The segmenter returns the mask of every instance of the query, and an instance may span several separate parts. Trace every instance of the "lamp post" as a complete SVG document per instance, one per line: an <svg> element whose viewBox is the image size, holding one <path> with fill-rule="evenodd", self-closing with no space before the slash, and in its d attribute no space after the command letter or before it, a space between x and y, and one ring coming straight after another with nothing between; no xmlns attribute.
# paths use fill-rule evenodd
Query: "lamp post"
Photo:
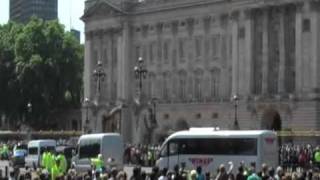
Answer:
<svg viewBox="0 0 320 180"><path fill-rule="evenodd" d="M30 119L30 115L32 111L32 104L33 103L29 102L27 104L27 111L26 118L24 118L28 121Z"/></svg>
<svg viewBox="0 0 320 180"><path fill-rule="evenodd" d="M86 115L85 119L84 132L87 133L89 132L89 113L88 115L89 111L89 105L90 101L89 98L85 98L84 103L84 105L86 109Z"/></svg>
<svg viewBox="0 0 320 180"><path fill-rule="evenodd" d="M103 66L101 61L98 61L96 69L94 69L93 74L94 77L97 84L97 90L98 94L100 94L101 86L101 82L105 81L104 80L105 75L106 77L106 73L104 71Z"/></svg>
<svg viewBox="0 0 320 180"><path fill-rule="evenodd" d="M134 68L135 76L138 81L139 79L139 91L141 94L142 90L142 80L146 78L147 72L148 72L147 69L145 69L143 65L143 61L142 57L139 57L138 62L138 63Z"/></svg>
<svg viewBox="0 0 320 180"><path fill-rule="evenodd" d="M238 117L236 116L238 116L237 112L238 113L237 111L239 98L238 98L237 94L234 94L232 98L234 102L234 130L238 130L240 129L238 121Z"/></svg>

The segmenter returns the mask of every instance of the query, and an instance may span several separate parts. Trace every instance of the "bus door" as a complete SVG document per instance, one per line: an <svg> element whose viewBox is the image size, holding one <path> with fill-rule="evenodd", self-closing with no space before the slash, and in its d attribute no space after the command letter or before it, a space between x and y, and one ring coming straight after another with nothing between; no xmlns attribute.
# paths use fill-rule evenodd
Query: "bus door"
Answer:
<svg viewBox="0 0 320 180"><path fill-rule="evenodd" d="M174 169L175 164L176 165L179 165L179 146L177 141L170 141L168 144L168 169Z"/></svg>
<svg viewBox="0 0 320 180"><path fill-rule="evenodd" d="M261 151L259 151L261 154L261 163L265 163L273 167L276 167L278 164L278 153L277 140L276 136L262 136L261 139Z"/></svg>

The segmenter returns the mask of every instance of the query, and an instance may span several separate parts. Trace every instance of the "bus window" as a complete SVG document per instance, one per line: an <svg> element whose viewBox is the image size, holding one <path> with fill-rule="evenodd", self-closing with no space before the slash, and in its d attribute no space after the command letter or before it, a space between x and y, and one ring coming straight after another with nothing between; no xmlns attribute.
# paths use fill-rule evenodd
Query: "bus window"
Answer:
<svg viewBox="0 0 320 180"><path fill-rule="evenodd" d="M166 145L161 149L160 156L160 157L164 157L168 156L168 155L167 151L168 153L167 149L167 145Z"/></svg>
<svg viewBox="0 0 320 180"><path fill-rule="evenodd" d="M257 155L257 139L253 138L230 138L226 139L220 138L213 138L211 139L180 139L179 142L180 145L179 154L192 154L223 155ZM170 149L170 155L173 150ZM171 148L174 149L174 147Z"/></svg>
<svg viewBox="0 0 320 180"><path fill-rule="evenodd" d="M169 155L174 155L178 153L178 143L176 142L170 142L169 145Z"/></svg>

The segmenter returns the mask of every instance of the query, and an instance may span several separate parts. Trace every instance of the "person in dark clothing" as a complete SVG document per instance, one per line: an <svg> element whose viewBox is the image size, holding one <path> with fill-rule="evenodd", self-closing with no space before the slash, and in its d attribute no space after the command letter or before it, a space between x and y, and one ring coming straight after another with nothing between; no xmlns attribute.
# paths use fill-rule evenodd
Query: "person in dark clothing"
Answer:
<svg viewBox="0 0 320 180"><path fill-rule="evenodd" d="M149 177L150 179L151 180L157 180L159 176L159 168L156 166L152 168L152 171Z"/></svg>
<svg viewBox="0 0 320 180"><path fill-rule="evenodd" d="M237 175L236 176L236 180L246 180L246 177L244 175L244 170L243 166L239 166Z"/></svg>

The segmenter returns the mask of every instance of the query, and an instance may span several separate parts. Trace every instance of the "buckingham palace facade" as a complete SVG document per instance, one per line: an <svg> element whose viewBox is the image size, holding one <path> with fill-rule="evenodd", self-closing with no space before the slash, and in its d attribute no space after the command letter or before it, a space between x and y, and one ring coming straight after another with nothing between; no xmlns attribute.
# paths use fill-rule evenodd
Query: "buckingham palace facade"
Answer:
<svg viewBox="0 0 320 180"><path fill-rule="evenodd" d="M316 0L121 0L87 0L85 6L85 10L82 19L85 23L84 97L86 97L83 107L82 116L84 128L92 132L121 132L127 141L136 142L144 142L161 138L174 131L191 127L218 127L222 129L233 129L236 125L241 129L306 130L320 130L320 55L320 2ZM143 59L143 68L147 70L145 78L136 78L134 68L138 63L139 56ZM98 67L102 68L103 76L95 76ZM140 81L143 86L139 90Z"/></svg>

